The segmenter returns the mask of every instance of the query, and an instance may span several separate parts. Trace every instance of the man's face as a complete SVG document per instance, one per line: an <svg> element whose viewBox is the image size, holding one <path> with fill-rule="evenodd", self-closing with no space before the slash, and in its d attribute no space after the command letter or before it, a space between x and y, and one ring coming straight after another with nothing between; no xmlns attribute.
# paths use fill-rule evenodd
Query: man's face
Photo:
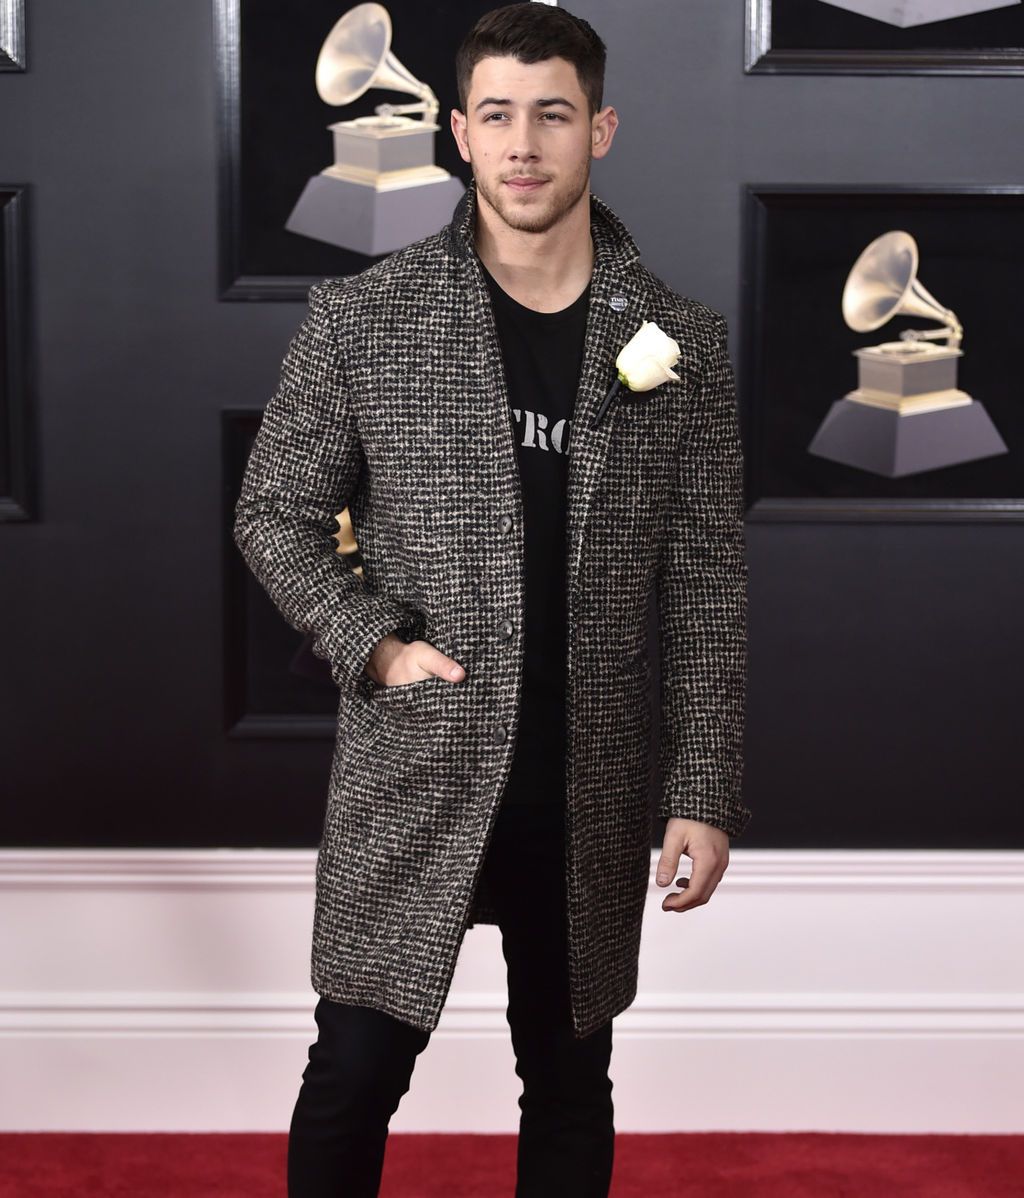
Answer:
<svg viewBox="0 0 1024 1198"><path fill-rule="evenodd" d="M481 203L487 204L511 229L539 233L547 231L581 200L588 188L591 159L606 153L617 119L610 106L591 117L573 65L558 57L527 65L512 57L488 57L475 64L465 112L452 111L452 128L463 160L471 163Z"/></svg>

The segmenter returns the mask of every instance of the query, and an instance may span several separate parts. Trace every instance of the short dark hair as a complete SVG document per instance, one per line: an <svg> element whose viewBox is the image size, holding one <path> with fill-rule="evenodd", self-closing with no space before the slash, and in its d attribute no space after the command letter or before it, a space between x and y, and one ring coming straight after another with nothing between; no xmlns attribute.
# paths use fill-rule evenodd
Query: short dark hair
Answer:
<svg viewBox="0 0 1024 1198"><path fill-rule="evenodd" d="M588 22L562 8L528 0L497 8L483 15L464 38L456 54L456 76L461 109L465 113L474 66L484 57L511 56L527 65L559 56L574 65L581 89L586 96L591 117L602 107L606 46Z"/></svg>

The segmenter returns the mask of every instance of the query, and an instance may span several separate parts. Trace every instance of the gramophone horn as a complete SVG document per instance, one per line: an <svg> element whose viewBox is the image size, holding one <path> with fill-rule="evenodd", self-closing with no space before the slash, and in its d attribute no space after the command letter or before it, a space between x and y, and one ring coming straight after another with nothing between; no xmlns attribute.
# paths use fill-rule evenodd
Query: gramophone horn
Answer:
<svg viewBox="0 0 1024 1198"><path fill-rule="evenodd" d="M950 345L958 345L962 336L962 327L953 312L939 303L918 279L919 253L916 241L908 232L896 230L887 233L873 240L858 257L846 280L842 300L842 312L847 325L858 332L874 331L896 315L914 315L941 322L947 329L913 334L917 337L948 336Z"/></svg>
<svg viewBox="0 0 1024 1198"><path fill-rule="evenodd" d="M335 106L348 105L372 87L398 91L426 100L433 96L431 89L419 80L391 53L392 25L388 10L380 3L361 3L350 9L337 21L328 34L319 53L315 70L315 81L318 94L327 103Z"/></svg>

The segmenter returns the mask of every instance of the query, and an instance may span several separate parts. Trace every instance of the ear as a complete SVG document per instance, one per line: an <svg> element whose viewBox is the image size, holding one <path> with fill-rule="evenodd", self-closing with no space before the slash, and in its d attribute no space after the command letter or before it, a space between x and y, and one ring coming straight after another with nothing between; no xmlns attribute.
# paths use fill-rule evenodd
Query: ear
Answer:
<svg viewBox="0 0 1024 1198"><path fill-rule="evenodd" d="M452 108L450 119L452 133L454 137L461 157L467 164L471 161L469 153L467 131L468 122L464 114L457 109Z"/></svg>
<svg viewBox="0 0 1024 1198"><path fill-rule="evenodd" d="M609 151L619 119L614 108L609 105L595 114L592 123L592 155L595 159L604 157Z"/></svg>

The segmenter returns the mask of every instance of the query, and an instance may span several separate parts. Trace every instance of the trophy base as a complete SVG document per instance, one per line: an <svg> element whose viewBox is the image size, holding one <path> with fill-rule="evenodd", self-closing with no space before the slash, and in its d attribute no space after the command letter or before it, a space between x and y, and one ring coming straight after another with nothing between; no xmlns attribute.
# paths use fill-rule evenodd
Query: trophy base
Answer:
<svg viewBox="0 0 1024 1198"><path fill-rule="evenodd" d="M335 167L343 168L352 168L363 174L385 173L413 168L434 169L436 124L413 121L397 116L393 122L374 123L379 118L363 118L356 121L338 122L329 127L333 134ZM363 125L359 120L370 122Z"/></svg>
<svg viewBox="0 0 1024 1198"><path fill-rule="evenodd" d="M420 182L409 186L379 191L373 186L320 173L309 179L285 226L286 230L369 256L376 256L397 250L440 231L451 220L454 208L465 191L462 181L452 176Z"/></svg>
<svg viewBox="0 0 1024 1198"><path fill-rule="evenodd" d="M860 387L847 394L846 399L895 411L902 415L906 415L967 405L974 402L971 396L958 389L952 389L906 396Z"/></svg>
<svg viewBox="0 0 1024 1198"><path fill-rule="evenodd" d="M1005 453L1009 450L981 403L975 400L958 406L901 415L897 411L844 398L834 402L807 449L811 454L889 478L897 478Z"/></svg>
<svg viewBox="0 0 1024 1198"><path fill-rule="evenodd" d="M432 165L414 167L383 172L364 170L350 164L335 164L324 169L321 174L329 178L338 179L374 188L378 192L417 186L422 183L430 183L439 182L451 178L450 174L442 168Z"/></svg>
<svg viewBox="0 0 1024 1198"><path fill-rule="evenodd" d="M958 359L963 356L961 350L919 342L885 343L852 351L858 360L858 380L860 388L867 391L879 391L898 396L909 396L954 389L957 385Z"/></svg>
<svg viewBox="0 0 1024 1198"><path fill-rule="evenodd" d="M824 0L829 4L869 18L903 28L908 28L1012 6L1019 0Z"/></svg>

